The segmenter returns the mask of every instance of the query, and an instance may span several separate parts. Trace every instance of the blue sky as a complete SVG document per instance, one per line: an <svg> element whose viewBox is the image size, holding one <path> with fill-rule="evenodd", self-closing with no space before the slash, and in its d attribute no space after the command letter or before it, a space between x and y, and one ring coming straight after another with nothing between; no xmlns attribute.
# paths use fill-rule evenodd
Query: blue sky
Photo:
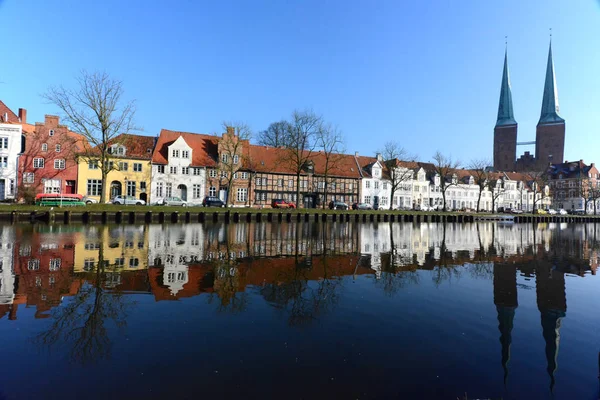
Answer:
<svg viewBox="0 0 600 400"><path fill-rule="evenodd" d="M148 135L157 135L161 128L204 133L218 132L223 120L245 121L257 132L266 128L270 123L289 116L294 109L311 108L345 132L347 152L371 155L387 141L395 139L425 162L438 149L466 163L475 158L491 158L504 51L504 39L507 35L515 112L519 127L519 141L534 140L541 104L550 26L553 30L553 48L561 114L567 120L566 158L600 162L597 150L600 146L600 2L596 0L505 0L501 2L476 0L368 1L193 1L106 0L99 2L72 0L0 0L0 37L4 38L0 70L0 97L11 109L27 108L29 122L42 121L45 114L58 112L52 105L45 104L39 95L51 84L70 85L80 69L103 70L124 82L127 98L138 101L136 121ZM534 151L533 146L518 149Z"/></svg>

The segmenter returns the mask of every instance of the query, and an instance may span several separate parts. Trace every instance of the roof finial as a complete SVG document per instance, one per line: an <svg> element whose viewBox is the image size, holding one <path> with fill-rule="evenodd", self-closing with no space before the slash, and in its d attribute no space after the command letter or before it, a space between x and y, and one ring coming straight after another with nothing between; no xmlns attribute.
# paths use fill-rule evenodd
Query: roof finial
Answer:
<svg viewBox="0 0 600 400"><path fill-rule="evenodd" d="M507 40L507 36L505 36L505 51L507 51L507 47L508 41Z"/></svg>
<svg viewBox="0 0 600 400"><path fill-rule="evenodd" d="M552 28L549 28L550 42L552 42Z"/></svg>

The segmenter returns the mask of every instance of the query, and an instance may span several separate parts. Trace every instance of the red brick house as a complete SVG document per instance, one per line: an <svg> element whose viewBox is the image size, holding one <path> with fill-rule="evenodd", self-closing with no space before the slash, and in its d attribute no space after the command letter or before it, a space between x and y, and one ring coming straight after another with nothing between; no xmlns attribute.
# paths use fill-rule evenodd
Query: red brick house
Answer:
<svg viewBox="0 0 600 400"><path fill-rule="evenodd" d="M20 197L24 198L39 193L76 193L78 168L76 157L77 153L82 152L88 141L81 135L70 131L68 127L59 123L59 117L46 114L44 123L37 122L31 132L25 132L25 150L19 160L18 184Z"/></svg>

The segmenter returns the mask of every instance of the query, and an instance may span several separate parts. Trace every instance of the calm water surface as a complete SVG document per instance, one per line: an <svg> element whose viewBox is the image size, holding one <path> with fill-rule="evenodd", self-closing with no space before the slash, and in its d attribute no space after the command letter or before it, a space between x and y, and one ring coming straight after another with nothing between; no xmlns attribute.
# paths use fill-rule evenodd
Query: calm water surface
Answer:
<svg viewBox="0 0 600 400"><path fill-rule="evenodd" d="M467 393L469 399L598 399L600 338L598 262L600 227L568 224L508 225L488 223L457 225L384 223L281 224L98 226L0 226L0 360L0 398L119 399L217 398L342 399L402 398L411 399L454 399Z"/></svg>

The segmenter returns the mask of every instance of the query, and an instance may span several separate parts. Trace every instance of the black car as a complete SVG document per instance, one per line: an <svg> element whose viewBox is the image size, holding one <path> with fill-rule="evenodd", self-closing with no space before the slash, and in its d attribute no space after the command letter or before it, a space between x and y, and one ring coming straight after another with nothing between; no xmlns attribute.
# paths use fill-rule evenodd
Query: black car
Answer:
<svg viewBox="0 0 600 400"><path fill-rule="evenodd" d="M217 197L212 196L208 196L203 199L202 204L205 207L225 207L225 203L220 199Z"/></svg>

